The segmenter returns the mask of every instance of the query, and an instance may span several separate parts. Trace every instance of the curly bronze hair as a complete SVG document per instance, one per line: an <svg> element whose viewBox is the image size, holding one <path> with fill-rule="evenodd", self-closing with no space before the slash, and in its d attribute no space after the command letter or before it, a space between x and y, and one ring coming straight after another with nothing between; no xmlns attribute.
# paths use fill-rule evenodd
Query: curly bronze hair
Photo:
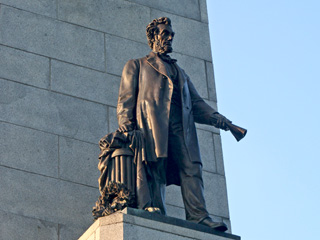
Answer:
<svg viewBox="0 0 320 240"><path fill-rule="evenodd" d="M157 19L154 19L151 23L150 22L146 28L146 33L148 41L148 45L149 45L151 49L153 49L154 37L158 32L158 27L156 27L160 24L162 24L169 25L171 28L171 20L167 17L161 17Z"/></svg>

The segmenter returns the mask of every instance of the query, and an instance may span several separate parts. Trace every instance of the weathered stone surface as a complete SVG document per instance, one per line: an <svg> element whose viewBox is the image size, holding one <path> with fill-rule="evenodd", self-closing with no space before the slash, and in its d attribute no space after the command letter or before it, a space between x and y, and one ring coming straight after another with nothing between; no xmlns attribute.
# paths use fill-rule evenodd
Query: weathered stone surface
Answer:
<svg viewBox="0 0 320 240"><path fill-rule="evenodd" d="M222 148L221 136L216 134L213 134L214 143L214 147L216 159L217 169L217 173L224 175L225 173L224 168L224 164Z"/></svg>
<svg viewBox="0 0 320 240"><path fill-rule="evenodd" d="M184 208L183 200L182 199L181 188L179 186L173 185L171 185L166 187L166 204L179 207Z"/></svg>
<svg viewBox="0 0 320 240"><path fill-rule="evenodd" d="M208 131L218 134L220 134L220 130L217 128L216 128L213 126L202 124L200 124L196 123L196 128L202 130Z"/></svg>
<svg viewBox="0 0 320 240"><path fill-rule="evenodd" d="M26 0L20 1L22 0L1 0L1 3L11 6L21 9L23 9L32 12L51 17L56 17L56 1L54 0Z"/></svg>
<svg viewBox="0 0 320 240"><path fill-rule="evenodd" d="M141 58L147 55L151 50L147 44L147 38L144 39L145 44L118 37L106 34L106 69L108 73L116 74L120 76L122 74L122 70L126 62L131 59Z"/></svg>
<svg viewBox="0 0 320 240"><path fill-rule="evenodd" d="M42 88L49 88L49 59L47 58L36 55L0 45L0 77L36 86Z"/></svg>
<svg viewBox="0 0 320 240"><path fill-rule="evenodd" d="M152 227L154 228L148 227L143 227L143 225L137 226L139 225L125 224L124 225L124 237L122 238L115 236L111 239L117 239L121 240L125 239L132 240L138 239L137 238L133 236L132 232L141 239L158 239L183 240L188 240L188 239L192 240L194 238L190 237L191 238L184 236L178 235L174 233L168 232L170 231L165 231L158 229L159 226L157 222L157 227Z"/></svg>
<svg viewBox="0 0 320 240"><path fill-rule="evenodd" d="M35 53L77 64L100 70L105 70L104 47L104 38L103 33L98 32L73 25L35 14L5 6L2 6L0 10L0 43Z"/></svg>
<svg viewBox="0 0 320 240"><path fill-rule="evenodd" d="M96 143L103 135L107 130L107 110L105 106L63 95L47 91L0 79L0 102L1 106L0 111L0 120L49 132L77 139Z"/></svg>
<svg viewBox="0 0 320 240"><path fill-rule="evenodd" d="M93 234L96 238L94 239L96 240L100 239L100 231L97 231L99 227L100 223L100 222L104 222L104 218L101 218L96 221L80 236L79 240L85 240L89 239ZM108 219L112 220L115 217L114 214L108 216ZM117 222L111 222L111 224L115 223ZM117 233L120 234L122 233Z"/></svg>
<svg viewBox="0 0 320 240"><path fill-rule="evenodd" d="M94 187L98 187L98 182L99 172L97 168L98 162L99 149L98 144L91 144L68 138L60 137L59 140L60 175L60 178L74 182L81 183L86 185L90 185Z"/></svg>
<svg viewBox="0 0 320 240"><path fill-rule="evenodd" d="M208 23L208 19L207 4L207 0L199 0L200 7L201 17L201 21L205 23Z"/></svg>
<svg viewBox="0 0 320 240"><path fill-rule="evenodd" d="M0 185L0 192L5 194L0 194L0 209L7 211L9 208L12 213L56 223L79 228L87 228L92 222L92 216L91 211L94 204L98 197L99 193L98 189L77 184L25 172L4 167L0 167L0 174L1 178Z"/></svg>
<svg viewBox="0 0 320 240"><path fill-rule="evenodd" d="M143 240L146 239L175 239L183 240L181 239L222 240L233 239L240 240L240 237L233 235L212 230L204 226L179 219L164 216L157 214L151 214L141 210L127 208L122 211L109 216L100 218L94 223L90 227L78 240L89 240L87 239L104 240L111 239L115 240L132 239L130 240L139 239Z"/></svg>
<svg viewBox="0 0 320 240"><path fill-rule="evenodd" d="M108 74L89 69L58 61L53 60L51 64L52 69L51 72L51 89L55 91L90 100L109 105L116 106L117 102L119 85L120 83L120 77L118 77Z"/></svg>
<svg viewBox="0 0 320 240"><path fill-rule="evenodd" d="M171 217L173 217L185 220L186 218L185 213L185 209L181 207L176 206L168 204L166 204L167 211L167 215Z"/></svg>
<svg viewBox="0 0 320 240"><path fill-rule="evenodd" d="M216 93L215 80L214 75L213 64L210 62L206 62L206 66L207 78L208 86L209 100L216 102L217 102L217 97Z"/></svg>
<svg viewBox="0 0 320 240"><path fill-rule="evenodd" d="M198 0L184 0L183 3L179 0L129 0L129 1L138 3L149 7L167 12L178 15L188 18L193 18L191 19L199 20L201 19L200 14L200 12Z"/></svg>
<svg viewBox="0 0 320 240"><path fill-rule="evenodd" d="M202 98L208 99L208 94L206 76L205 63L203 60L185 55L180 54L176 53L172 53L172 57L178 59L177 63L181 68L185 70L186 74L189 76L191 81L194 85L197 91Z"/></svg>
<svg viewBox="0 0 320 240"><path fill-rule="evenodd" d="M99 237L96 237L96 240L104 240L108 239L117 240L125 240L123 239L129 240L142 239L140 240L149 239L157 239L184 240L193 239L191 238L170 233L167 231L162 231L156 228L152 228L142 227L144 225L135 225L123 223L114 223L116 224L106 225L97 230L100 232L95 236L99 235ZM92 235L88 238L85 240L91 239Z"/></svg>
<svg viewBox="0 0 320 240"><path fill-rule="evenodd" d="M119 125L118 127L117 116L117 112L116 108L112 107L109 107L109 132L113 132L118 129Z"/></svg>
<svg viewBox="0 0 320 240"><path fill-rule="evenodd" d="M176 33L173 42L173 49L177 52L209 61L211 61L210 40L209 35L208 24L193 20L189 19L157 10L151 9L151 16L150 21L156 18L165 16L169 17L172 21L172 28Z"/></svg>
<svg viewBox="0 0 320 240"><path fill-rule="evenodd" d="M214 149L213 138L212 133L207 131L201 130L197 130L198 139L200 148L200 152L203 165L203 170L205 170L211 172L216 172L216 162Z"/></svg>
<svg viewBox="0 0 320 240"><path fill-rule="evenodd" d="M0 164L6 166L19 169L54 177L58 177L58 137L54 135L10 124L0 122Z"/></svg>
<svg viewBox="0 0 320 240"><path fill-rule="evenodd" d="M0 210L0 239L5 240L19 240L23 239L46 240L58 240L58 224L53 223L32 218L25 217L18 215L13 214Z"/></svg>
<svg viewBox="0 0 320 240"><path fill-rule="evenodd" d="M94 29L126 38L142 42L145 42L145 28L149 21L150 13L150 8L137 4L122 0L98 0L94 1L80 0L72 0L66 1L58 0L58 15L59 19Z"/></svg>
<svg viewBox="0 0 320 240"><path fill-rule="evenodd" d="M151 216L148 219L143 217L144 213L140 213L139 217L133 214L138 211L134 209L124 209L122 212L124 213L123 217L123 221L127 224L129 224L133 227L136 225L145 227L150 230L155 230L153 239L166 239L161 237L161 233L158 233L158 231L167 232L173 235L171 239L175 239L176 236L182 237L182 239L197 239L216 240L237 239L241 239L237 236L223 233L219 232L209 233L207 228L203 229L203 226L187 221L183 221L179 219L174 219L169 217L165 217L160 215ZM115 218L111 221L106 220L103 224L104 219L100 222L100 226L103 226L108 223L114 222L121 223L118 215L113 217ZM150 237L144 238L144 232L139 234L140 239L150 239ZM220 221L223 220L219 217L212 216L215 221ZM126 238L126 225L123 225L124 235ZM131 233L135 233L135 230L132 230ZM226 221L227 224L230 223Z"/></svg>
<svg viewBox="0 0 320 240"><path fill-rule="evenodd" d="M229 214L227 197L227 193L225 177L220 175L203 171L204 191L205 198L208 212L216 216L220 216L225 218L229 218Z"/></svg>
<svg viewBox="0 0 320 240"><path fill-rule="evenodd" d="M79 238L86 230L86 228L81 228L71 227L64 225L59 225L59 240L74 240Z"/></svg>
<svg viewBox="0 0 320 240"><path fill-rule="evenodd" d="M95 233L91 235L88 239L89 240L96 240L95 235Z"/></svg>

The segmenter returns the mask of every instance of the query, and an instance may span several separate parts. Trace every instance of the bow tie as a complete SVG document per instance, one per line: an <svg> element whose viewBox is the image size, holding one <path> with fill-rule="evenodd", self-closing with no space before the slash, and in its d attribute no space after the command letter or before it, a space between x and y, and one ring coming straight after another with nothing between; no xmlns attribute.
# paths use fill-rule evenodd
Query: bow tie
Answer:
<svg viewBox="0 0 320 240"><path fill-rule="evenodd" d="M169 55L165 54L158 54L159 57L164 61L170 63L174 63L178 61L176 59L172 59Z"/></svg>

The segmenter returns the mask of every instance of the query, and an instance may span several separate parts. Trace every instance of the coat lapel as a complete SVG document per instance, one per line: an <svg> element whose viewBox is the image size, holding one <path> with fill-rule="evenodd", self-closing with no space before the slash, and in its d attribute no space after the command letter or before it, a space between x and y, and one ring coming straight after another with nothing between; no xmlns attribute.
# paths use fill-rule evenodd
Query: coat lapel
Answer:
<svg viewBox="0 0 320 240"><path fill-rule="evenodd" d="M149 55L147 55L147 62L157 71L163 75L164 75L169 79L172 81L168 73L164 64L158 55L152 51L151 51ZM183 72L176 62L174 64L178 72L179 83L181 91L183 90L183 87L186 80L186 78Z"/></svg>
<svg viewBox="0 0 320 240"><path fill-rule="evenodd" d="M151 51L149 55L147 55L147 62L157 71L163 75L165 75L168 79L169 77L166 68L162 61L157 55L156 53L152 52Z"/></svg>

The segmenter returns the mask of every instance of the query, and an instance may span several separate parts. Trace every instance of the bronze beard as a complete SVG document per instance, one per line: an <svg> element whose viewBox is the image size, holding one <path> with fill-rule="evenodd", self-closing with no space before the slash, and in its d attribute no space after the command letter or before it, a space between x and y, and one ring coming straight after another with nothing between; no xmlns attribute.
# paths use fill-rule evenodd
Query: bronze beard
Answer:
<svg viewBox="0 0 320 240"><path fill-rule="evenodd" d="M172 53L173 49L173 48L165 43L162 44L160 41L156 40L154 41L155 51L158 53L163 54Z"/></svg>

